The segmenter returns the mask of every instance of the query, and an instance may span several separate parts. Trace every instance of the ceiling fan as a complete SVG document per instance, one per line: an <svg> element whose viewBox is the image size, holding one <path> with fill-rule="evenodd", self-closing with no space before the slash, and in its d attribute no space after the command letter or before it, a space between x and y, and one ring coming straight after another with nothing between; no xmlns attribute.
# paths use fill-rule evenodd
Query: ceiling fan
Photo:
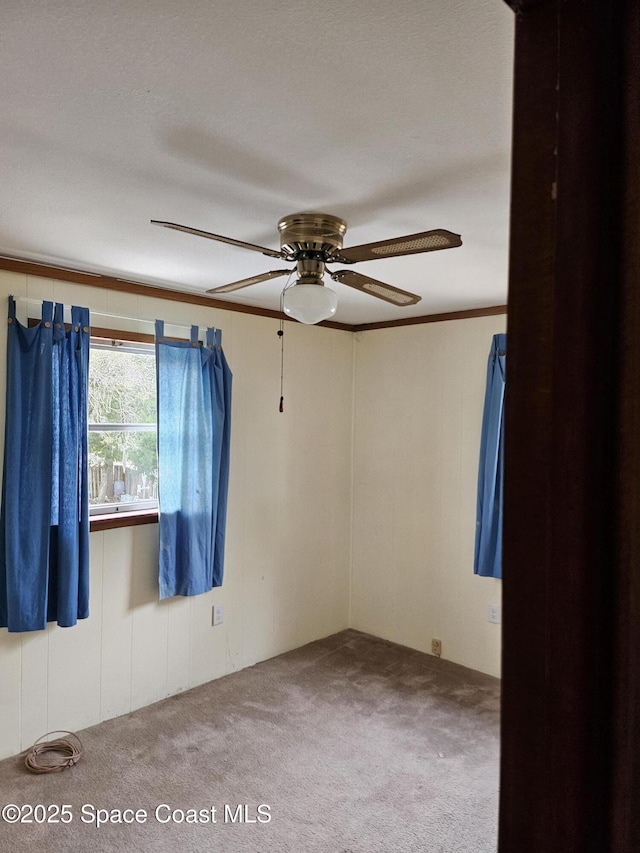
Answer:
<svg viewBox="0 0 640 853"><path fill-rule="evenodd" d="M205 291L211 294L229 293L265 281L297 272L298 278L294 285L284 290L283 305L285 313L304 323L316 323L333 315L337 306L337 295L323 284L326 264L350 264L382 258L399 256L457 247L463 244L460 235L441 229L433 230L346 248L342 245L347 226L344 220L334 215L315 212L302 212L283 217L278 223L281 247L279 251L227 237L170 222L151 220L152 224L226 243L261 253L267 256L296 264L296 268L274 270ZM418 303L421 297L351 270L328 271L331 279L398 306L406 306Z"/></svg>

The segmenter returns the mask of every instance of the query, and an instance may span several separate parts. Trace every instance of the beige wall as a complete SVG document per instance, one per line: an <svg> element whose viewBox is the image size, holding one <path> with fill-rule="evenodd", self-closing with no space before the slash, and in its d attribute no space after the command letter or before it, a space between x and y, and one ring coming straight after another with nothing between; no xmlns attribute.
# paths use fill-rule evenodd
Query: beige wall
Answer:
<svg viewBox="0 0 640 853"><path fill-rule="evenodd" d="M449 322L354 334L285 323L285 413L278 413L280 367L278 321L0 271L0 308L9 294L35 300L49 299L90 307L93 325L152 333L155 317L173 321L166 334L184 335L188 324L218 325L234 376L231 463L225 581L222 589L191 598L157 599L157 525L91 533L91 616L70 630L51 625L43 632L12 634L0 629L0 757L19 752L48 730L79 730L350 626L429 652L433 636L443 641L443 657L491 674L499 673L500 627L486 622L486 604L500 601L500 582L472 576L477 461L486 359L492 334L504 330L504 317ZM0 322L0 444L3 436L6 324ZM225 624L211 628L212 603L224 604ZM25 319L27 303L18 302L18 315Z"/></svg>
<svg viewBox="0 0 640 853"><path fill-rule="evenodd" d="M157 524L91 533L91 616L70 630L50 625L46 631L20 634L0 630L0 757L16 753L46 732L57 728L77 730L144 705L347 627L350 533L352 410L352 334L286 323L285 413L279 414L280 347L275 320L135 296L0 271L0 310L5 311L7 295L74 303L90 307L93 325L151 332L155 317L183 324L216 325L222 329L225 351L233 372L232 452L224 587L201 596L157 601ZM6 322L0 322L0 410L4 413ZM211 627L212 603L224 603L224 625ZM184 334L184 328L166 326L167 334ZM25 318L26 304L18 302L18 312ZM99 315L101 311L129 320Z"/></svg>
<svg viewBox="0 0 640 853"><path fill-rule="evenodd" d="M504 315L396 328L358 333L356 344L353 530L353 552L350 626L428 653L432 638L441 639L444 658L490 674L500 674L500 625L487 623L487 603L501 603L501 581L473 576L477 468L487 361L492 335L506 330Z"/></svg>

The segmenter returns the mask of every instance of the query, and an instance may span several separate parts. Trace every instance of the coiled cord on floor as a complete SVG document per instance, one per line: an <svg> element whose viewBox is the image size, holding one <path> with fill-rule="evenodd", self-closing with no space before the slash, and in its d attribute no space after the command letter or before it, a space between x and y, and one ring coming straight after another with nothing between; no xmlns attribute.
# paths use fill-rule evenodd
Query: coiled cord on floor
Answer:
<svg viewBox="0 0 640 853"><path fill-rule="evenodd" d="M82 743L77 735L71 732L62 730L47 733L38 738L25 758L25 765L32 772L37 774L59 772L77 763L83 753ZM57 760L49 758L46 762L41 762L39 755L55 753L59 756ZM72 739L60 738L42 742L43 738L47 738L51 735L60 735L70 735Z"/></svg>

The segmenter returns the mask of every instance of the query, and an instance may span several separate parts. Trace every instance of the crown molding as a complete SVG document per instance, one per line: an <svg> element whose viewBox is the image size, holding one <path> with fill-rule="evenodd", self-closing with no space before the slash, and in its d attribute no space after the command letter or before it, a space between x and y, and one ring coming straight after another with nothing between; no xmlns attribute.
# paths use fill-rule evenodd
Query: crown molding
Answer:
<svg viewBox="0 0 640 853"><path fill-rule="evenodd" d="M110 276L56 266L12 257L0 256L0 270L47 278L137 295L193 304L216 309L266 317L289 322L297 322L278 311L221 300L203 295L171 288L151 285ZM363 324L350 324L331 321L324 321L317 326L353 332L359 332L379 329L496 315L507 314L507 305L499 305L458 311Z"/></svg>

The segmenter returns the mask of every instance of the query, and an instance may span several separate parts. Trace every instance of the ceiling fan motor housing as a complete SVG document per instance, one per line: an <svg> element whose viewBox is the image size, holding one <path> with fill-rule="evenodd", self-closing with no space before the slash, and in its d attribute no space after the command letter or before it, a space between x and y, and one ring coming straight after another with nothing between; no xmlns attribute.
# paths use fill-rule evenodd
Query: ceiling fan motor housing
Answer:
<svg viewBox="0 0 640 853"><path fill-rule="evenodd" d="M312 284L323 285L323 277L326 263L336 251L342 248L344 235L346 231L346 223L343 219L329 214L319 213L296 213L282 218L278 224L282 251L287 255L287 259L297 262L298 284Z"/></svg>
<svg viewBox="0 0 640 853"><path fill-rule="evenodd" d="M315 213L298 213L286 216L279 221L278 228L280 233L281 249L292 260L298 260L301 253L310 253L310 258L316 254L324 262L343 246L343 238L346 232L346 222L341 218L329 214Z"/></svg>

